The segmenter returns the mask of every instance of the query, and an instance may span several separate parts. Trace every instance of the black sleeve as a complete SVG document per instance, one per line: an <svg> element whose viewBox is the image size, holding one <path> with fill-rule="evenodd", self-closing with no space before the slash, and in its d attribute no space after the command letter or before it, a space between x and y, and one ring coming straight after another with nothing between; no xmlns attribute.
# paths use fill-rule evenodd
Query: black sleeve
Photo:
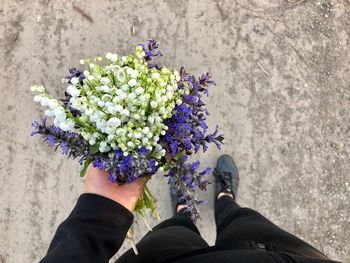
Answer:
<svg viewBox="0 0 350 263"><path fill-rule="evenodd" d="M75 207L69 216L58 228L49 248L47 255L40 261L41 263L68 262L82 262L86 263L93 262L95 263L100 262L106 263L118 250L121 246L125 238L127 232L133 221L133 215L123 206L107 198L93 194L82 194L79 198Z"/></svg>

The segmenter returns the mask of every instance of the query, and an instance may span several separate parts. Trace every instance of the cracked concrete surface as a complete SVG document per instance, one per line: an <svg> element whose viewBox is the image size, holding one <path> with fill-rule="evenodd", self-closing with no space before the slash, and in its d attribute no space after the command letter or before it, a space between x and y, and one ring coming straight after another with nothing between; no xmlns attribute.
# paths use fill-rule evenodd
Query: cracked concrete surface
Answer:
<svg viewBox="0 0 350 263"><path fill-rule="evenodd" d="M218 122L226 138L222 153L233 154L242 176L238 200L241 205L254 208L285 229L309 242L332 258L346 262L350 260L350 177L349 155L350 151L350 54L349 50L350 22L350 2L346 0L255 0L243 1L224 0L94 1L43 0L37 1L3 0L0 4L0 49L2 61L0 75L0 146L0 259L0 263L37 262L43 256L58 225L69 213L81 191L83 181L78 175L79 167L77 163L56 154L38 139L30 137L30 123L41 114L39 107L33 103L29 88L32 83L44 83L53 95L62 94L63 86L60 81L69 66L77 65L79 58L96 55L105 51L130 52L134 45L149 38L160 40L165 64L178 68L184 64L189 71L197 74L209 69L218 84L213 88L207 101L211 114L209 121L212 127ZM204 196L210 203L202 209L202 220L197 223L203 235L212 245L215 237L213 214L213 191L209 190ZM152 179L152 189L157 192L160 216L164 219L171 215L167 185L163 177ZM211 147L209 153L198 157L205 163L213 166L220 153ZM140 238L146 229L136 225L136 239ZM123 249L130 247L127 241Z"/></svg>

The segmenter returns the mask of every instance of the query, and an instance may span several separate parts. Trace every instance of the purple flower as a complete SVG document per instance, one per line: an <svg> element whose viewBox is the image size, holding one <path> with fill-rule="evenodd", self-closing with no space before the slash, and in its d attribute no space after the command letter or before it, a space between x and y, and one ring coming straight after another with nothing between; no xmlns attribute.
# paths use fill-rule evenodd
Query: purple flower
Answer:
<svg viewBox="0 0 350 263"><path fill-rule="evenodd" d="M154 160L150 160L149 165L150 170L151 168L151 173L154 174L155 173L157 169L156 165L156 161Z"/></svg>
<svg viewBox="0 0 350 263"><path fill-rule="evenodd" d="M114 152L114 158L118 160L119 159L123 156L123 151L120 149L116 149Z"/></svg>
<svg viewBox="0 0 350 263"><path fill-rule="evenodd" d="M148 150L144 147L143 146L139 149L139 153L142 154L146 154L150 151Z"/></svg>
<svg viewBox="0 0 350 263"><path fill-rule="evenodd" d="M133 175L129 175L127 178L127 183L131 183L138 178Z"/></svg>
<svg viewBox="0 0 350 263"><path fill-rule="evenodd" d="M208 72L206 73L201 75L199 79L199 84L201 85L204 92L207 96L209 95L208 88L209 85L216 85L215 81L212 79Z"/></svg>
<svg viewBox="0 0 350 263"><path fill-rule="evenodd" d="M187 97L187 101L194 104L195 103L198 101L198 97L190 95Z"/></svg>
<svg viewBox="0 0 350 263"><path fill-rule="evenodd" d="M173 177L175 176L175 170L174 169L170 169L168 175L168 176Z"/></svg>
<svg viewBox="0 0 350 263"><path fill-rule="evenodd" d="M191 164L191 169L194 171L198 169L200 165L200 162L198 161L195 162Z"/></svg>
<svg viewBox="0 0 350 263"><path fill-rule="evenodd" d="M184 145L184 146L186 150L191 150L192 146L192 144L191 140L187 138L186 140L185 138Z"/></svg>
<svg viewBox="0 0 350 263"><path fill-rule="evenodd" d="M98 170L103 170L105 168L105 164L103 160L101 159L103 158L97 158L92 162L93 166L94 167L100 169Z"/></svg>
<svg viewBox="0 0 350 263"><path fill-rule="evenodd" d="M132 172L132 160L133 160L132 156L128 156L124 158L120 163L120 171L123 173L127 174L131 174Z"/></svg>
<svg viewBox="0 0 350 263"><path fill-rule="evenodd" d="M157 63L153 62L152 59L157 56L163 56L163 55L158 49L159 45L158 45L157 41L151 39L149 40L148 40L146 44L139 44L140 47L141 45L145 54L144 59L149 63L147 63L149 68L155 68L159 70L161 69L161 66Z"/></svg>
<svg viewBox="0 0 350 263"><path fill-rule="evenodd" d="M64 141L65 142L62 142L61 146L62 152L64 155L68 155L69 153L69 146L68 142Z"/></svg>
<svg viewBox="0 0 350 263"><path fill-rule="evenodd" d="M181 161L185 163L188 159L188 155L184 155L181 159Z"/></svg>
<svg viewBox="0 0 350 263"><path fill-rule="evenodd" d="M70 112L74 117L81 116L81 112L78 110L72 107L70 100L71 99L71 95L69 95L66 91L65 94L65 98L61 100L63 103L64 108L68 109Z"/></svg>
<svg viewBox="0 0 350 263"><path fill-rule="evenodd" d="M109 175L108 180L113 183L116 183L117 182L117 178L115 172L111 172Z"/></svg>
<svg viewBox="0 0 350 263"><path fill-rule="evenodd" d="M50 134L47 136L47 140L50 145L51 146L55 146L56 142L56 140L55 136L54 136Z"/></svg>
<svg viewBox="0 0 350 263"><path fill-rule="evenodd" d="M74 159L78 157L80 158L79 161L81 162L86 159L89 155L89 143L83 139L81 135L75 133L69 132L64 131L53 125L47 125L46 119L44 117L41 122L36 121L32 123L33 130L31 135L41 135L44 139L46 141L52 146L59 146L62 150L63 154L68 155L68 157L72 157Z"/></svg>
<svg viewBox="0 0 350 263"><path fill-rule="evenodd" d="M70 74L64 78L67 79L68 83L72 85L71 80L73 77L77 77L79 79L80 85L83 85L83 81L85 78L85 76L82 71L79 70L73 67L74 68L70 68L69 71Z"/></svg>
<svg viewBox="0 0 350 263"><path fill-rule="evenodd" d="M35 135L40 125L38 121L34 121L31 125L32 126L34 130L33 130L31 135L33 135L31 136ZM45 120L44 118L43 121Z"/></svg>
<svg viewBox="0 0 350 263"><path fill-rule="evenodd" d="M187 175L183 175L181 179L184 181L190 180L188 179L191 178Z"/></svg>
<svg viewBox="0 0 350 263"><path fill-rule="evenodd" d="M177 152L178 146L175 142L171 142L170 145L171 153L173 157L175 156L178 151Z"/></svg>
<svg viewBox="0 0 350 263"><path fill-rule="evenodd" d="M168 184L174 184L176 182L176 178L175 178L171 176L170 177L169 175Z"/></svg>
<svg viewBox="0 0 350 263"><path fill-rule="evenodd" d="M159 56L163 56L163 54L158 50L159 46L157 41L155 40L149 39L146 44L139 44L139 46L142 46L145 53L145 60L148 61L152 60L152 58L159 55Z"/></svg>
<svg viewBox="0 0 350 263"><path fill-rule="evenodd" d="M213 135L211 134L207 135L206 138L207 142L211 143L212 141L213 143Z"/></svg>
<svg viewBox="0 0 350 263"><path fill-rule="evenodd" d="M193 181L188 184L189 189L193 190L196 186L196 185L195 181Z"/></svg>
<svg viewBox="0 0 350 263"><path fill-rule="evenodd" d="M149 68L155 68L159 70L161 69L161 66L157 63L153 62L149 62L147 63Z"/></svg>
<svg viewBox="0 0 350 263"><path fill-rule="evenodd" d="M205 121L201 121L200 124L200 126L203 130L207 130L208 128L207 123L206 125Z"/></svg>
<svg viewBox="0 0 350 263"><path fill-rule="evenodd" d="M222 144L223 144L223 139L225 138L221 135L218 135L218 126L217 124L215 131L211 134L210 134L205 137L205 141L211 143L209 142L213 142L216 145L218 149L220 149Z"/></svg>
<svg viewBox="0 0 350 263"><path fill-rule="evenodd" d="M207 176L211 171L212 169L210 167L206 167L204 171L202 173L203 176Z"/></svg>

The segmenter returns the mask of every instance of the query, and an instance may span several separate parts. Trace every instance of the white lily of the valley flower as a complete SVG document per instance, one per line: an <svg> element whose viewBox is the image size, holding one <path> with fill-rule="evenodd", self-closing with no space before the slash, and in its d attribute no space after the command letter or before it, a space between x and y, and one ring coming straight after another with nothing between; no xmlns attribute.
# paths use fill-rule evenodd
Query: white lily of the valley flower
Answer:
<svg viewBox="0 0 350 263"><path fill-rule="evenodd" d="M41 102L42 98L43 97L39 95L35 95L37 96L33 96L35 97L33 98L35 102Z"/></svg>
<svg viewBox="0 0 350 263"><path fill-rule="evenodd" d="M159 104L155 101L151 101L150 105L151 105L152 108L156 108L158 105Z"/></svg>
<svg viewBox="0 0 350 263"><path fill-rule="evenodd" d="M40 102L42 106L48 106L49 99L46 97L42 97L41 101Z"/></svg>
<svg viewBox="0 0 350 263"><path fill-rule="evenodd" d="M90 82L91 81L95 80L95 77L92 75L88 75L87 78Z"/></svg>
<svg viewBox="0 0 350 263"><path fill-rule="evenodd" d="M110 52L108 52L105 57L109 60L111 60L112 56L112 53Z"/></svg>
<svg viewBox="0 0 350 263"><path fill-rule="evenodd" d="M163 156L161 157L165 156L166 152L165 148L164 150L163 148L160 152L160 156Z"/></svg>
<svg viewBox="0 0 350 263"><path fill-rule="evenodd" d="M115 127L119 127L121 123L121 120L119 118L115 117L112 118L111 118L107 121L107 125Z"/></svg>
<svg viewBox="0 0 350 263"><path fill-rule="evenodd" d="M77 85L79 82L79 78L75 77L74 77L69 81L73 84L71 85Z"/></svg>
<svg viewBox="0 0 350 263"><path fill-rule="evenodd" d="M45 115L49 117L51 117L55 116L54 112L53 111L48 109L49 110L45 110Z"/></svg>
<svg viewBox="0 0 350 263"><path fill-rule="evenodd" d="M161 76L160 75L159 73L152 73L151 77L152 75L152 78L157 79Z"/></svg>
<svg viewBox="0 0 350 263"><path fill-rule="evenodd" d="M120 105L115 105L114 108L116 111L117 112L121 112L123 109L124 108Z"/></svg>
<svg viewBox="0 0 350 263"><path fill-rule="evenodd" d="M110 140L109 141L113 140L114 136L111 134L113 134L115 130L114 127L108 126L105 128L105 132L110 135L112 139Z"/></svg>
<svg viewBox="0 0 350 263"><path fill-rule="evenodd" d="M64 131L73 131L74 129L74 125L75 125L74 121L70 120L65 120L67 121L63 121L59 124L59 128L63 130Z"/></svg>
<svg viewBox="0 0 350 263"><path fill-rule="evenodd" d="M110 79L105 77L102 77L101 80L102 83L106 85L109 83L110 83Z"/></svg>
<svg viewBox="0 0 350 263"><path fill-rule="evenodd" d="M129 94L128 97L132 102L136 97L137 95L133 92Z"/></svg>
<svg viewBox="0 0 350 263"><path fill-rule="evenodd" d="M140 133L134 133L134 137L137 139L140 139L142 136L142 134Z"/></svg>
<svg viewBox="0 0 350 263"><path fill-rule="evenodd" d="M31 91L36 92L44 92L45 90L45 88L41 85L35 85L31 86Z"/></svg>
<svg viewBox="0 0 350 263"><path fill-rule="evenodd" d="M111 58L109 59L113 62L117 62L118 58L117 54L112 54Z"/></svg>
<svg viewBox="0 0 350 263"><path fill-rule="evenodd" d="M75 87L76 86L70 85L67 87L67 93L71 95L72 97L76 97L80 95L80 90Z"/></svg>
<svg viewBox="0 0 350 263"><path fill-rule="evenodd" d="M125 72L121 69L117 72L116 76L118 80L118 81L123 83L125 81L126 77Z"/></svg>
<svg viewBox="0 0 350 263"><path fill-rule="evenodd" d="M125 109L124 108L121 112L121 115L124 116L129 116L130 114L129 110Z"/></svg>
<svg viewBox="0 0 350 263"><path fill-rule="evenodd" d="M138 87L135 91L136 94L139 95L143 93L144 91L145 90L141 87Z"/></svg>
<svg viewBox="0 0 350 263"><path fill-rule="evenodd" d="M154 117L153 116L149 116L148 118L148 122L151 124L155 123L154 122Z"/></svg>
<svg viewBox="0 0 350 263"><path fill-rule="evenodd" d="M134 147L135 144L131 141L130 141L126 143L128 144L127 145L130 147Z"/></svg>
<svg viewBox="0 0 350 263"><path fill-rule="evenodd" d="M129 86L132 87L136 85L137 83L138 82L134 79L130 79L128 83Z"/></svg>
<svg viewBox="0 0 350 263"><path fill-rule="evenodd" d="M102 91L108 93L110 90L111 89L107 86L105 85L104 84L101 88Z"/></svg>
<svg viewBox="0 0 350 263"><path fill-rule="evenodd" d="M61 104L55 99L50 99L48 102L48 106L52 109L53 109L59 106Z"/></svg>

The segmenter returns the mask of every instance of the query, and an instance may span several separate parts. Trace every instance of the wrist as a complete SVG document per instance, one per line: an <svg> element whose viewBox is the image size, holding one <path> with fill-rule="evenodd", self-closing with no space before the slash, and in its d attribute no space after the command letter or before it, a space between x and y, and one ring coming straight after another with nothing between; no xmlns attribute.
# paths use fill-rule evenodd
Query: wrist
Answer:
<svg viewBox="0 0 350 263"><path fill-rule="evenodd" d="M137 196L127 196L119 194L116 188L113 192L96 187L92 185L91 185L87 182L85 185L83 192L86 193L94 194L102 196L111 200L123 206L131 212L133 212L135 208L138 198Z"/></svg>
<svg viewBox="0 0 350 263"><path fill-rule="evenodd" d="M112 200L118 203L123 206L131 212L133 212L136 206L137 202L143 191L144 186L147 180L144 176L137 179L133 182L122 185L110 182L108 179L109 174L105 171L101 171L93 167L90 167L87 174L87 180L86 180L83 192L88 193L96 194L107 198Z"/></svg>

